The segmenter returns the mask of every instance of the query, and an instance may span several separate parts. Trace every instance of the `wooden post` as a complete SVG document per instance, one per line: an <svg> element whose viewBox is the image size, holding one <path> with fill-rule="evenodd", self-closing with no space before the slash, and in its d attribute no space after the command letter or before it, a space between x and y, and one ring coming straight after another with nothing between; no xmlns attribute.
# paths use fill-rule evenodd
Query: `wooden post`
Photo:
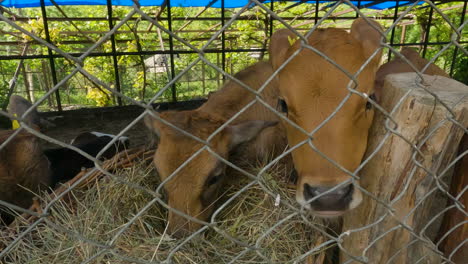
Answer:
<svg viewBox="0 0 468 264"><path fill-rule="evenodd" d="M34 88L33 74L29 66L30 65L26 66L23 63L22 67L24 82L27 98L31 103L35 103Z"/></svg>
<svg viewBox="0 0 468 264"><path fill-rule="evenodd" d="M400 42L400 44L405 43L406 37L406 26L408 25L404 24L403 23L402 28Z"/></svg>
<svg viewBox="0 0 468 264"><path fill-rule="evenodd" d="M217 87L220 87L221 85L221 79L223 78L222 75L220 75L219 71L216 71L216 77L217 83ZM220 64L220 62L219 53L216 53L216 65L219 66Z"/></svg>
<svg viewBox="0 0 468 264"><path fill-rule="evenodd" d="M447 205L451 207L444 215L443 222L436 240L439 244L439 249L444 253L446 257L451 259L454 263L459 264L465 263L468 258L468 243L465 241L468 237L468 218L467 214L468 208L468 191L464 190L468 185L468 153L460 160L455 168L450 187L450 194L454 197L459 197L458 199L465 208L457 208L452 200L450 199ZM468 134L465 134L459 147L458 156L459 157L468 150Z"/></svg>
<svg viewBox="0 0 468 264"><path fill-rule="evenodd" d="M370 135L367 155L373 152L385 138L382 147L361 172L361 186L394 210L390 210L365 194L361 205L344 217L342 242L341 263L350 260L350 256L357 257L363 263L442 263L436 246L432 242L440 225L441 212L445 206L447 196L437 186L433 173L438 176L439 184L448 192L449 173L441 174L451 161L456 158L457 149L465 129L446 119L450 114L444 106L422 88L415 73L390 74L385 80L381 103L382 107L388 111L393 109L398 102L402 99L401 105L391 115L398 125L395 129L406 141L394 133L385 139L386 130L384 125L386 117L377 111ZM446 77L424 75L424 86L438 96L454 113L454 118L464 127L468 127L468 86ZM401 99L410 89L411 93L406 98ZM417 166L417 162L431 173ZM355 260L346 263L360 263Z"/></svg>
<svg viewBox="0 0 468 264"><path fill-rule="evenodd" d="M206 96L206 86L205 79L206 81L205 72L205 62L201 62L202 72L202 96Z"/></svg>
<svg viewBox="0 0 468 264"><path fill-rule="evenodd" d="M50 87L52 87L51 82L48 76L51 76L50 69L48 66L46 61L42 60L42 71L43 85L44 83L43 88L46 93L50 90ZM54 106L54 100L52 100L51 96L48 96L47 99L49 108L53 108Z"/></svg>

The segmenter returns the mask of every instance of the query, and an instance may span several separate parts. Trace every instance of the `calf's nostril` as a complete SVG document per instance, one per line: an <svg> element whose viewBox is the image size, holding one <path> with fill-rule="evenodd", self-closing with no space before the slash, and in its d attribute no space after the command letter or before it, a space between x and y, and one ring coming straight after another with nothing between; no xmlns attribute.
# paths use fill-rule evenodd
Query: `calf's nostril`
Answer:
<svg viewBox="0 0 468 264"><path fill-rule="evenodd" d="M306 183L304 185L304 199L307 201L311 200L313 198L321 193L319 189L323 189L319 187L313 187Z"/></svg>
<svg viewBox="0 0 468 264"><path fill-rule="evenodd" d="M338 189L337 192L337 196L343 199L344 198L348 197L348 196L352 195L354 188L353 184L349 184L343 188Z"/></svg>
<svg viewBox="0 0 468 264"><path fill-rule="evenodd" d="M344 187L340 188L331 191L329 190L336 187L311 186L307 182L304 186L304 190L303 192L305 200L311 203L311 205L318 204L329 204L340 203L345 202L351 199L355 187L351 184L349 184ZM309 201L314 198L316 198L314 201Z"/></svg>

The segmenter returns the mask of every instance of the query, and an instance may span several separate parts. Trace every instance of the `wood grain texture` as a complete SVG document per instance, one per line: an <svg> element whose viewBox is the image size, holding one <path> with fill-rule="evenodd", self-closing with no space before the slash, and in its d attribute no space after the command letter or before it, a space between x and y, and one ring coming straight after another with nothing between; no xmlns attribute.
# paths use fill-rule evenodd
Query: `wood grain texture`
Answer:
<svg viewBox="0 0 468 264"><path fill-rule="evenodd" d="M468 239L468 218L467 214L468 202L468 191L463 189L468 188L468 154L465 154L455 167L450 188L450 194L455 197L461 196L457 199L465 208L455 208L452 199L446 205L451 208L444 215L443 221L436 242L440 241L439 248L443 253L455 263L458 264L466 263L468 259L468 242L464 240ZM457 156L459 157L468 151L468 134L465 134L460 145ZM463 245L459 247L462 243Z"/></svg>
<svg viewBox="0 0 468 264"><path fill-rule="evenodd" d="M367 157L385 140L380 149L361 172L361 186L387 205L391 206L392 211L366 195L362 204L344 217L343 232L350 231L348 235L343 236L343 250L341 254L342 263L350 260L349 255L357 257L364 263L440 263L439 254L433 252L436 248L431 241L435 235L441 220L429 222L444 208L434 208L434 204L445 204L446 196L435 195L439 192L434 175L439 175L455 157L459 143L464 132L462 128L446 118L451 115L441 101L453 111L453 118L465 127L468 127L468 87L454 80L439 76L425 76L423 84L419 84L417 75L413 73L403 73L386 76L381 104L384 109L391 112L397 126L389 122L389 127L394 129L394 133L386 137L388 131L384 126L386 118L382 113L377 113L370 134ZM439 186L448 191L449 172L438 178ZM422 88L423 86L438 96L438 100ZM367 226L368 228L357 232L351 230ZM358 258L350 263L359 263Z"/></svg>

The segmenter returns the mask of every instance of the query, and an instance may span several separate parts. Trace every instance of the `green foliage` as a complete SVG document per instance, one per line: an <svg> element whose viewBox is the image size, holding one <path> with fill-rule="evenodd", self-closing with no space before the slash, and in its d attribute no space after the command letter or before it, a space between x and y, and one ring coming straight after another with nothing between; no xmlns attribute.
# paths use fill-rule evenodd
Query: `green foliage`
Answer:
<svg viewBox="0 0 468 264"><path fill-rule="evenodd" d="M111 100L110 98L111 92L107 91L108 90L103 90L95 88L89 87L88 90L86 97L86 98L91 100L95 102L97 106L107 106Z"/></svg>
<svg viewBox="0 0 468 264"><path fill-rule="evenodd" d="M460 5L460 2L455 2L438 5L438 9L443 10L444 18L438 11L433 11L431 25L428 33L426 32L428 28L430 9L428 8L416 9L412 12L416 17L416 24L409 27L407 27L406 38L407 36L406 42L418 42L423 43L426 39L432 43L437 43L450 42L455 31L446 20L446 17L457 28L461 23L460 18L461 8L452 8ZM454 56L454 49L453 44L448 44L452 46L444 51L446 45L434 45L428 46L425 55L426 60L435 58L435 64L444 70L449 74ZM459 52L455 59L456 60L453 78L459 81L467 83L467 79L464 76L466 72L466 64L467 56L463 52ZM463 27L460 41L468 41L468 27ZM424 54L420 45L420 54ZM427 34L430 36L427 39Z"/></svg>
<svg viewBox="0 0 468 264"><path fill-rule="evenodd" d="M132 55L116 56L120 81L117 82L113 56L88 56L84 62L83 69L98 79L97 84L79 72L60 88L62 106L97 106L112 105L116 103L115 97L106 88L116 89L119 82L123 94L135 100L147 102L157 94L161 94L157 101L172 101L172 89L175 87L177 99L182 100L205 96L210 92L216 90L224 81L223 75L216 69L202 61L197 63L192 69L185 71L189 65L199 58L199 54L187 53L192 49L176 38L172 38L174 50L183 52L174 55L174 63L175 75L185 72L172 86L168 86L171 76L169 63L167 68L162 67L157 71L145 62L153 55L134 55L140 52L170 50L169 42L170 36L162 30L160 36L155 26L136 15L119 29L115 36L117 52L131 52ZM71 21L49 20L50 39L57 47L66 52L75 53L85 52L110 29L107 19L107 10L107 6L62 6L62 10L69 17L90 18ZM173 7L171 11L173 19L171 26L177 37L198 48L205 48L204 59L222 69L222 54L211 52L222 48L221 34L210 43L208 41L221 27L220 21L206 18L221 18L220 8L209 8L199 15L202 8L187 8ZM270 34L270 25L269 16L262 8L250 8L240 15L243 19L237 20L225 30L225 49L262 49L267 47ZM48 58L25 60L25 67L30 76L20 73L15 93L25 96L29 95L38 98L54 86ZM0 35L0 41L20 43L8 47L1 55L17 55L21 53L25 43L29 44L27 54L34 55L45 55L49 52L44 45L34 42L32 38L5 24L0 24L0 30L10 33ZM286 21L303 33L310 29L313 23L304 23L303 17L313 18L315 14L315 4L303 4L288 8L293 4L286 2L276 2L273 9L283 17L290 18ZM416 24L405 26L406 34L402 40L402 26L396 27L394 43L422 42L428 16L428 7L410 11L416 18ZM229 74L233 74L261 58L267 58L268 54L249 52L226 52L224 70ZM39 8L11 9L22 16L35 18L27 21L17 20L18 25L40 37L45 39L44 22ZM439 42L450 41L453 31L449 25L440 14L434 12L433 21L429 36L429 42ZM0 64L0 106L5 102L9 83L20 60L2 60ZM453 78L467 83L467 56L462 52L457 53ZM54 60L59 82L77 67L73 62L60 58ZM451 66L454 48L450 48L441 53L436 60L436 64L448 72ZM454 25L460 25L460 8L454 8L443 11ZM349 27L351 20L326 20L322 27ZM131 7L114 6L113 17L122 18L127 15ZM112 45L109 39L95 49L94 53L112 52ZM442 49L444 45L436 45L427 49L426 58L434 58ZM335 11L344 13L338 16L354 17L354 12L344 12L350 7L342 3ZM62 13L55 7L47 7L48 17L63 17ZM158 14L160 7L141 7L148 14ZM237 13L240 9L226 9L225 13L226 21ZM52 110L55 106L55 98L51 97L44 108ZM324 16L329 9L323 7L329 4L320 4L319 16ZM439 4L440 9L452 7L460 3ZM280 21L274 21L274 30L285 27ZM465 28L461 35L461 41L467 41L468 32ZM168 19L160 19L159 23L168 29ZM380 15L393 15L394 10L385 10ZM385 26L390 26L392 20L379 20ZM191 21L183 19L197 16L201 19ZM167 9L160 17L167 18ZM113 20L114 26L121 20ZM34 91L29 94L27 86ZM170 56L166 58L170 64Z"/></svg>
<svg viewBox="0 0 468 264"><path fill-rule="evenodd" d="M459 51L456 60L457 65L456 65L454 73L453 78L467 85L468 85L468 56L463 51ZM468 51L468 46L464 46L465 51Z"/></svg>
<svg viewBox="0 0 468 264"><path fill-rule="evenodd" d="M8 85L4 83L3 82L0 86L0 106L2 109L5 103L6 103L8 90Z"/></svg>

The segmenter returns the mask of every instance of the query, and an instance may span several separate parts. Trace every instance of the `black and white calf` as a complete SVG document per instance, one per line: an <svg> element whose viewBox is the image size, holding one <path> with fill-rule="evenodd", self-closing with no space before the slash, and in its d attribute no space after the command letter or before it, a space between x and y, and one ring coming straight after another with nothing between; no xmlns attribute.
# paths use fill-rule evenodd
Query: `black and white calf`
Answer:
<svg viewBox="0 0 468 264"><path fill-rule="evenodd" d="M89 168L94 167L94 162L75 151L67 148L54 148L43 151L49 161L52 173L52 186L54 186L58 183L68 181L78 174L83 168ZM115 135L101 133L99 132L85 132L80 134L71 141L71 145L80 149L81 150L94 157L116 137ZM104 153L98 158L103 159L108 159L112 157L117 153L129 147L129 138L122 136L104 151Z"/></svg>
<svg viewBox="0 0 468 264"><path fill-rule="evenodd" d="M19 207L27 209L32 203L32 199L36 194L54 187L59 183L68 181L80 172L82 168L93 168L95 163L73 150L63 147L50 149L44 151L39 138L27 131L22 131L0 150L0 200ZM116 136L97 132L86 132L78 135L71 144L81 150L94 157L113 140ZM12 96L9 107L9 113L14 116L20 117L33 105L20 96ZM128 137L120 137L97 158L101 160L110 158L130 145ZM9 224L18 212L0 203L0 226ZM44 125L37 111L33 110L23 121L29 126L39 131ZM0 131L0 144L4 143L13 134L15 130ZM14 129L20 126L18 121L12 120Z"/></svg>

